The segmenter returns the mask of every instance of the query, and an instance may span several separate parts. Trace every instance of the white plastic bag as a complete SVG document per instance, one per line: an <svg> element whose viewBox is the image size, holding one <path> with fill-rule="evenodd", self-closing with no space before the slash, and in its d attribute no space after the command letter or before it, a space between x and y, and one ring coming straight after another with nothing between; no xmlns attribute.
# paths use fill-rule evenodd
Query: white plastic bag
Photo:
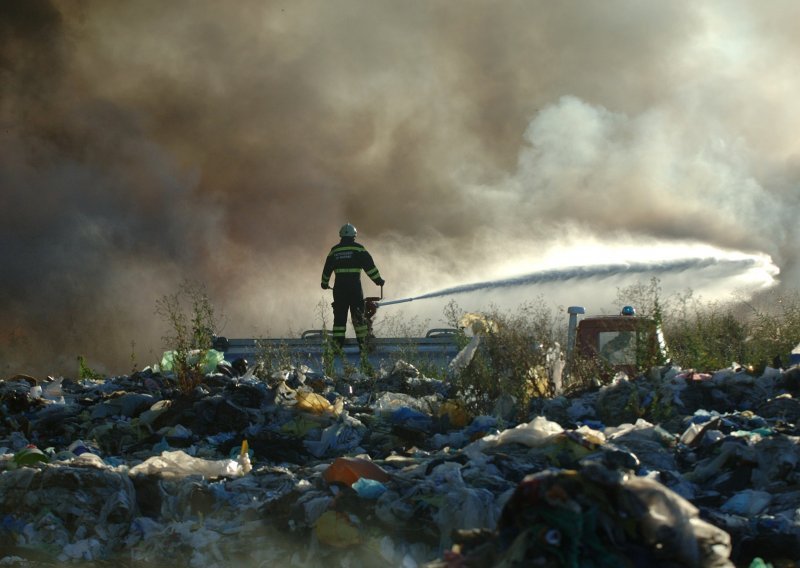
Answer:
<svg viewBox="0 0 800 568"><path fill-rule="evenodd" d="M182 451L163 451L160 456L151 457L144 462L130 469L129 474L159 475L170 478L179 478L194 475L200 475L204 477L239 477L249 472L251 468L248 455L245 454L238 459L209 460L193 457Z"/></svg>

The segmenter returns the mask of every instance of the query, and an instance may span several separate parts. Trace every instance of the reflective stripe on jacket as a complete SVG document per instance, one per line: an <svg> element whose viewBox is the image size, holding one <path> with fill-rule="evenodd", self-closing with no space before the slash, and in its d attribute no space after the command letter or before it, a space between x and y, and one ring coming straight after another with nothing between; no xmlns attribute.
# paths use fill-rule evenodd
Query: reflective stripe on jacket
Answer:
<svg viewBox="0 0 800 568"><path fill-rule="evenodd" d="M321 285L328 286L332 274L336 275L334 286L340 283L360 283L360 273L363 269L370 279L377 283L381 278L379 271L368 251L360 244L351 239L343 238L340 243L332 247L326 259L321 278Z"/></svg>

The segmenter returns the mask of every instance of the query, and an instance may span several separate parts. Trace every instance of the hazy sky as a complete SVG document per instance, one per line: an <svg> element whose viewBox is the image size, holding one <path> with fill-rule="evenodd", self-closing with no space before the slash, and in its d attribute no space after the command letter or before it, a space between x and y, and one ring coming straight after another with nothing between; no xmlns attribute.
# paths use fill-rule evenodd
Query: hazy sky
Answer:
<svg viewBox="0 0 800 568"><path fill-rule="evenodd" d="M0 308L0 338L6 351L26 355L4 360L3 371L71 366L79 352L98 365L123 372L133 341L140 368L160 354L165 325L154 313L155 301L187 279L205 284L229 335L279 335L313 326L324 295L318 285L323 259L343 222L355 223L388 283L386 292L397 297L559 265L649 259L668 249L754 256L780 269L779 281L795 289L800 281L797 217L800 204L800 73L799 5L796 1L642 2L637 0L575 1L298 0L268 1L161 0L95 1L0 0Z"/></svg>

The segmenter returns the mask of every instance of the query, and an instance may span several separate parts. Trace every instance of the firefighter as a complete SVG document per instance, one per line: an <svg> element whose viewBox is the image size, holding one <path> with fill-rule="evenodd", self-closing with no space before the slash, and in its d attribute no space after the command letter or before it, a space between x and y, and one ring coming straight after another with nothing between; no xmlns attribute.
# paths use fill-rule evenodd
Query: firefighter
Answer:
<svg viewBox="0 0 800 568"><path fill-rule="evenodd" d="M330 275L335 274L333 289L333 307L334 317L332 335L335 342L340 348L344 346L348 311L349 311L362 356L366 353L365 347L368 331L368 326L365 316L365 307L360 275L363 270L376 285L381 286L385 284L370 254L364 246L354 241L358 231L352 224L348 223L341 227L339 234L341 238L340 242L331 248L325 262L321 278L321 289L329 289Z"/></svg>

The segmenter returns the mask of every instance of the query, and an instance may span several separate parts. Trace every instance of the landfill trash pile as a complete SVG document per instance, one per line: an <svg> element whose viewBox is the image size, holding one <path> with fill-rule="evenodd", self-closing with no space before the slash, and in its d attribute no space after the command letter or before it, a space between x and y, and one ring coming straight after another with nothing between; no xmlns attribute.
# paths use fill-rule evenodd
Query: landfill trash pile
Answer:
<svg viewBox="0 0 800 568"><path fill-rule="evenodd" d="M626 566L797 566L800 558L800 366L784 371L769 368L758 378L734 367L710 375L666 367L631 380L621 374L610 384L577 396L534 400L525 421L513 423L503 403L494 415L470 416L446 382L426 377L402 360L373 378L358 374L334 379L300 367L259 378L253 370L221 363L191 390L182 389L171 372L149 370L100 380L14 376L0 382L0 565L101 565L121 561L134 565L213 566Z"/></svg>

